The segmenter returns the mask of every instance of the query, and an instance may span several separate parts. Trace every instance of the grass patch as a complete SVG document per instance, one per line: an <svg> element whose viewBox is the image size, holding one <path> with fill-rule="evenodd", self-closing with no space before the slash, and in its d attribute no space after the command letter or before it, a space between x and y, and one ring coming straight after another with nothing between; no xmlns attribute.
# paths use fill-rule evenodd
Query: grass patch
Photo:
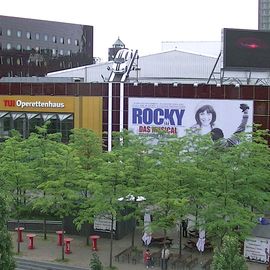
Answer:
<svg viewBox="0 0 270 270"><path fill-rule="evenodd" d="M60 263L65 263L70 261L70 259L66 258L65 257L63 261L61 258L57 258L53 261Z"/></svg>

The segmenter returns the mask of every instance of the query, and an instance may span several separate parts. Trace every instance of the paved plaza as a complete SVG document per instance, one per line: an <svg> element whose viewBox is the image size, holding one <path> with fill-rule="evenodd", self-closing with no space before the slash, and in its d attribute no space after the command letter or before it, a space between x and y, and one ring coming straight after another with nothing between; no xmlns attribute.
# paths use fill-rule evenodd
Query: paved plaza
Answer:
<svg viewBox="0 0 270 270"><path fill-rule="evenodd" d="M77 266L90 269L89 265L93 252L91 246L86 246L86 237L71 235L65 236L72 238L70 249L71 249L71 254L65 254L65 262L61 262L61 246L57 246L57 234L48 234L47 240L43 240L43 233L38 233L34 240L34 249L28 249L28 240L26 236L27 232L23 232L23 238L24 242L21 243L20 248L21 251L18 257L34 260L64 264L70 266ZM143 262L143 254L144 247L142 246L140 229L138 230L135 239L135 244L141 252L140 258L135 262L131 262L119 260L119 262L115 260L114 256L130 246L131 246L131 235L128 235L120 240L113 240L113 265L115 266L120 270L138 270L145 269ZM98 250L96 252L105 267L109 265L110 243L110 239L100 238L97 243ZM198 257L198 264L193 269L195 270L202 269L200 263L205 261L212 256L212 252L206 252L201 256L197 250L190 251L183 248L182 253L185 254L191 254ZM249 263L249 270L262 270L268 268L264 265L255 263ZM13 232L12 233L13 244L15 252L17 249L17 233ZM179 248L175 244L171 248L171 252L176 254L179 252ZM159 247L155 246L156 247L150 247L151 252L159 252ZM170 236L174 239L174 243L177 242L177 234L172 233ZM160 269L160 265L156 264L153 269ZM172 269L171 265L168 269Z"/></svg>

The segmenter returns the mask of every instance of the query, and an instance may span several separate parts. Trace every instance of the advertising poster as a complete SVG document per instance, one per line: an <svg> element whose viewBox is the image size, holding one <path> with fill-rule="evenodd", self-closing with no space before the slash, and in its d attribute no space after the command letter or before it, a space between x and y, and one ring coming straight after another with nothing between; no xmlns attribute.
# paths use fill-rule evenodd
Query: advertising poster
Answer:
<svg viewBox="0 0 270 270"><path fill-rule="evenodd" d="M256 237L250 237L246 239L244 245L244 257L249 260L252 261L260 262L261 263L265 263L269 261L269 253L270 243L269 239Z"/></svg>
<svg viewBox="0 0 270 270"><path fill-rule="evenodd" d="M249 100L225 100L203 99L185 99L151 98L129 98L128 117L128 128L136 134L143 135L150 135L154 136L160 129L172 135L183 136L187 133L187 129L191 130L199 134L207 134L215 128L221 130L225 138L229 138L236 132L243 131L248 132L252 130L253 118L253 101Z"/></svg>
<svg viewBox="0 0 270 270"><path fill-rule="evenodd" d="M94 220L94 229L95 231L110 232L112 223L112 219L110 215L99 215L101 216L97 216ZM114 220L113 227L114 232L116 229L116 221Z"/></svg>

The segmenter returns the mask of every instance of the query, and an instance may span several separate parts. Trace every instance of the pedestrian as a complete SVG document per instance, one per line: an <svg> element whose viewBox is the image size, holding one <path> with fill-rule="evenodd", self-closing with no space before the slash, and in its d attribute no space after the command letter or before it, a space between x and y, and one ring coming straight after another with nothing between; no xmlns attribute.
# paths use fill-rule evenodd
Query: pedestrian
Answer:
<svg viewBox="0 0 270 270"><path fill-rule="evenodd" d="M268 264L269 262L269 253L268 248L265 248L265 257L266 255L265 263Z"/></svg>
<svg viewBox="0 0 270 270"><path fill-rule="evenodd" d="M144 263L146 267L146 268L150 268L151 266L153 269L152 258L151 253L149 249L146 249L143 256L144 258Z"/></svg>
<svg viewBox="0 0 270 270"><path fill-rule="evenodd" d="M170 251L168 247L166 246L164 246L161 252L161 269L163 270L167 270L168 266L168 263L170 255Z"/></svg>
<svg viewBox="0 0 270 270"><path fill-rule="evenodd" d="M183 237L187 237L187 235L188 221L186 220L182 220L182 224L181 222L182 226L182 231Z"/></svg>
<svg viewBox="0 0 270 270"><path fill-rule="evenodd" d="M142 237L143 244L147 247L151 244L152 238L152 237L151 233L144 232L144 233Z"/></svg>

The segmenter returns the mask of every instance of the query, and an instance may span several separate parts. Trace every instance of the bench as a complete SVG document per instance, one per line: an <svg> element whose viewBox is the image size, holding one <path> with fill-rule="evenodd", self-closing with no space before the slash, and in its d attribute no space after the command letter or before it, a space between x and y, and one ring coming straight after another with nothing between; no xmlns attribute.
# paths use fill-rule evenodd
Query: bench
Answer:
<svg viewBox="0 0 270 270"><path fill-rule="evenodd" d="M196 249L196 242L191 240L188 240L184 245L184 247L191 250Z"/></svg>
<svg viewBox="0 0 270 270"><path fill-rule="evenodd" d="M177 254L177 256L172 256L171 261L171 265L172 269L179 269L180 266L183 266L187 264L187 262L191 260L192 259L192 255L191 254L189 255L181 255Z"/></svg>
<svg viewBox="0 0 270 270"><path fill-rule="evenodd" d="M140 250L138 250L133 247L128 247L116 255L115 256L115 261L118 261L119 263L120 257L122 258L122 262L126 261L124 260L126 259L129 264L130 262L130 261L135 264L136 264L139 259L142 258L142 251Z"/></svg>
<svg viewBox="0 0 270 270"><path fill-rule="evenodd" d="M187 264L185 265L188 270L190 270L198 264L198 259L199 258L196 257L192 258L189 262L185 263Z"/></svg>
<svg viewBox="0 0 270 270"><path fill-rule="evenodd" d="M131 252L132 248L133 247L129 247L125 249L116 255L115 256L115 261L118 261L119 263L120 257L122 257L122 261L124 261L124 257L128 257L128 254Z"/></svg>
<svg viewBox="0 0 270 270"><path fill-rule="evenodd" d="M150 245L156 245L161 246L165 244L170 245L172 244L173 239L172 239L168 237L165 238L164 236L158 236L152 235L152 237Z"/></svg>
<svg viewBox="0 0 270 270"><path fill-rule="evenodd" d="M202 268L205 270L210 270L211 265L212 263L212 259L208 259L207 261L202 264Z"/></svg>

